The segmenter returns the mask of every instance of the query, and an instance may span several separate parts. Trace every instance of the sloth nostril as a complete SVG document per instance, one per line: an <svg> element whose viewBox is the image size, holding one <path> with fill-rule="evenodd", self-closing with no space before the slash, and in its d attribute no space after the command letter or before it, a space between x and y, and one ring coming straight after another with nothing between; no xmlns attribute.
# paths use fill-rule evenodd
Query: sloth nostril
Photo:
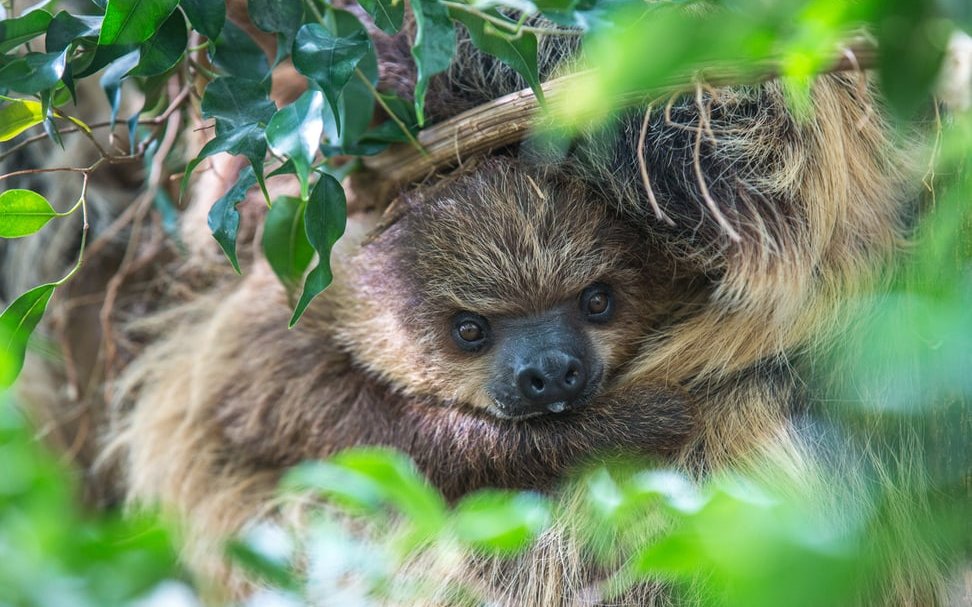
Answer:
<svg viewBox="0 0 972 607"><path fill-rule="evenodd" d="M533 377L530 382L532 387L538 392L540 392L544 389L545 385L542 379L538 377Z"/></svg>
<svg viewBox="0 0 972 607"><path fill-rule="evenodd" d="M577 380L579 376L579 373L577 369L571 368L567 373L565 377L565 382L567 386L572 386Z"/></svg>

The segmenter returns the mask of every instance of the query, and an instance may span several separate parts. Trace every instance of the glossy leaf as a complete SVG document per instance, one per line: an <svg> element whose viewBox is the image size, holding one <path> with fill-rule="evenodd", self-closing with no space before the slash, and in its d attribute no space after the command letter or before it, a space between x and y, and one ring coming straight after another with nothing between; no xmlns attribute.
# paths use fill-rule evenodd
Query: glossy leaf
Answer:
<svg viewBox="0 0 972 607"><path fill-rule="evenodd" d="M27 346L30 336L40 321L56 286L52 284L46 284L31 289L13 301L0 315L0 349L6 353L6 364L0 367L0 390L12 385L23 366Z"/></svg>
<svg viewBox="0 0 972 607"><path fill-rule="evenodd" d="M98 42L99 46L139 44L152 37L177 6L179 0L109 0L106 7L105 15Z"/></svg>
<svg viewBox="0 0 972 607"><path fill-rule="evenodd" d="M233 186L212 206L208 215L208 225L214 237L237 273L241 273L236 251L236 243L240 220L240 215L235 206L243 201L249 189L256 185L256 177L251 166L247 166L242 170Z"/></svg>
<svg viewBox="0 0 972 607"><path fill-rule="evenodd" d="M40 102L30 100L3 98L7 101L0 109L0 142L8 141L28 129L42 122L44 117Z"/></svg>
<svg viewBox="0 0 972 607"><path fill-rule="evenodd" d="M72 43L80 38L99 36L103 19L102 16L73 15L66 11L60 11L54 17L47 30L45 41L47 52L59 52L64 50Z"/></svg>
<svg viewBox="0 0 972 607"><path fill-rule="evenodd" d="M265 218L262 244L265 256L271 267L283 283L290 285L298 284L302 278L313 257L314 251L307 237L304 222L305 204L298 198L284 196L275 200Z"/></svg>
<svg viewBox="0 0 972 607"><path fill-rule="evenodd" d="M295 36L303 21L303 2L291 0L247 0L248 12L254 25L263 31L278 34L278 42L277 57L278 61L287 55L291 50Z"/></svg>
<svg viewBox="0 0 972 607"><path fill-rule="evenodd" d="M301 28L297 35L294 47L293 63L297 70L317 83L323 91L337 123L338 133L341 128L338 104L341 93L353 75L358 64L370 50L370 41L367 34L363 29L345 37L336 36L319 24L308 24Z"/></svg>
<svg viewBox="0 0 972 607"><path fill-rule="evenodd" d="M403 22L405 6L406 2L399 0L360 0L359 4L373 17L376 26L389 35L397 32L401 29Z"/></svg>
<svg viewBox="0 0 972 607"><path fill-rule="evenodd" d="M0 69L0 88L5 88L22 93L37 93L54 87L62 77L66 64L66 52L58 53L29 53L11 62Z"/></svg>
<svg viewBox="0 0 972 607"><path fill-rule="evenodd" d="M266 128L266 139L271 149L278 155L292 160L296 173L301 185L301 198L307 197L310 168L319 147L323 130L323 120L322 116L323 96L320 91L312 89L307 91L293 103L280 109L270 120Z"/></svg>
<svg viewBox="0 0 972 607"><path fill-rule="evenodd" d="M44 33L51 21L52 17L50 13L42 10L36 10L17 18L0 21L0 53L5 53L30 40Z"/></svg>
<svg viewBox="0 0 972 607"><path fill-rule="evenodd" d="M456 506L453 523L453 530L460 540L478 549L504 554L511 554L523 548L550 524L551 517L548 504L538 495L527 493L518 493L494 491L482 491L466 497Z"/></svg>
<svg viewBox="0 0 972 607"><path fill-rule="evenodd" d="M224 26L226 15L226 8L225 3L211 0L180 0L180 5L195 30L201 33L211 40L217 40Z"/></svg>
<svg viewBox="0 0 972 607"><path fill-rule="evenodd" d="M154 36L140 46L140 52L139 61L135 68L128 72L128 76L148 77L164 73L178 63L186 49L188 38L185 20L180 11L174 11Z"/></svg>
<svg viewBox="0 0 972 607"><path fill-rule="evenodd" d="M0 238L18 238L32 234L40 230L57 214L48 201L38 193L24 189L11 189L0 194Z"/></svg>
<svg viewBox="0 0 972 607"><path fill-rule="evenodd" d="M319 256L318 263L306 277L304 286L290 322L291 327L295 325L313 298L323 291L331 283L332 275L330 264L330 255L332 247L343 234L346 226L346 200L343 188L337 180L329 175L324 174L320 178L311 193L306 207L304 216L306 233L309 241Z"/></svg>
<svg viewBox="0 0 972 607"><path fill-rule="evenodd" d="M266 124L278 109L268 97L269 91L266 84L233 77L222 77L213 81L207 86L202 100L201 108L204 118L216 118L218 131L235 128L256 123Z"/></svg>
<svg viewBox="0 0 972 607"><path fill-rule="evenodd" d="M491 25L487 29L487 22L480 16L461 10L450 10L449 15L463 24L467 29L474 45L484 52L497 58L521 75L537 96L542 101L544 96L541 88L537 61L538 45L536 36L530 32L519 32L517 37L507 37L497 34ZM515 26L515 22L505 17L497 11L492 10L487 13L494 18L507 22Z"/></svg>
<svg viewBox="0 0 972 607"><path fill-rule="evenodd" d="M455 31L445 7L435 0L413 0L410 4L416 22L416 33L411 51L417 67L417 78L415 90L415 106L419 125L424 126L424 112L425 98L431 77L446 70L450 66L456 47Z"/></svg>
<svg viewBox="0 0 972 607"><path fill-rule="evenodd" d="M220 34L215 43L215 51L213 57L214 64L228 75L258 81L264 80L269 74L269 65L266 55L248 34L227 19Z"/></svg>
<svg viewBox="0 0 972 607"><path fill-rule="evenodd" d="M184 194L192 174L196 167L206 158L220 152L225 152L235 155L243 155L248 158L260 185L266 195L265 186L262 174L267 145L264 136L264 128L256 123L234 128L227 135L219 134L207 143L196 157L189 162L183 176L180 188L180 197Z"/></svg>

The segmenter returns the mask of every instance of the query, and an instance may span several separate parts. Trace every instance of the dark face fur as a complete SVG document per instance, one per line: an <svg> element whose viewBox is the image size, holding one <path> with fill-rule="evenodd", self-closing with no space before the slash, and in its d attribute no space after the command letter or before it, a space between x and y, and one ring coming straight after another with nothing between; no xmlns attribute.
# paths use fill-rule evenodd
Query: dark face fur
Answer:
<svg viewBox="0 0 972 607"><path fill-rule="evenodd" d="M356 291L351 297L365 307L356 310L346 343L355 345L357 359L410 393L432 396L445 403L477 408L502 418L521 418L582 408L598 396L671 301L672 266L663 258L651 259L645 237L624 224L603 201L594 199L575 182L547 171L527 169L499 157L423 191L421 200L405 198L405 215L358 255L354 267Z"/></svg>

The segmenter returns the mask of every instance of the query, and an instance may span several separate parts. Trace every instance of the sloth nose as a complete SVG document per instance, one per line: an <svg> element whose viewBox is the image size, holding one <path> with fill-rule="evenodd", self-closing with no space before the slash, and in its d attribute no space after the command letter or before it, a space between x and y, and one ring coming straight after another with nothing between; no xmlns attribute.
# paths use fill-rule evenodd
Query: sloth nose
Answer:
<svg viewBox="0 0 972 607"><path fill-rule="evenodd" d="M583 392L587 384L587 374L582 362L576 357L564 352L546 353L535 361L528 361L515 370L517 387L523 399L539 410L547 410L553 412L563 411L568 403L578 398Z"/></svg>

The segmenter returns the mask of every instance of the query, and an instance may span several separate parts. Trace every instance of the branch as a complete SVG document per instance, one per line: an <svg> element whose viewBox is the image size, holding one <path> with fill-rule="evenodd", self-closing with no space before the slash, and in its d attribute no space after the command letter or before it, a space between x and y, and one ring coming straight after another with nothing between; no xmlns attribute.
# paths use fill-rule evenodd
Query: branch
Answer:
<svg viewBox="0 0 972 607"><path fill-rule="evenodd" d="M437 172L460 164L466 160L521 141L541 119L540 104L531 90L524 89L481 105L422 131L416 135L425 153L411 145L396 145L373 157L363 158L364 171L352 175L352 187L357 207L384 207L402 188ZM822 73L869 70L876 65L877 57L875 45L864 41L856 41L836 55ZM779 62L770 62L761 69L745 71L728 69L715 73L706 72L701 80L707 85L718 87L766 82L780 76ZM694 90L699 84L698 74L673 78L655 89L626 95L615 101L618 109L646 104L655 97ZM571 84L587 76L587 71L547 81L542 87L549 105L567 102L564 92L571 90Z"/></svg>

